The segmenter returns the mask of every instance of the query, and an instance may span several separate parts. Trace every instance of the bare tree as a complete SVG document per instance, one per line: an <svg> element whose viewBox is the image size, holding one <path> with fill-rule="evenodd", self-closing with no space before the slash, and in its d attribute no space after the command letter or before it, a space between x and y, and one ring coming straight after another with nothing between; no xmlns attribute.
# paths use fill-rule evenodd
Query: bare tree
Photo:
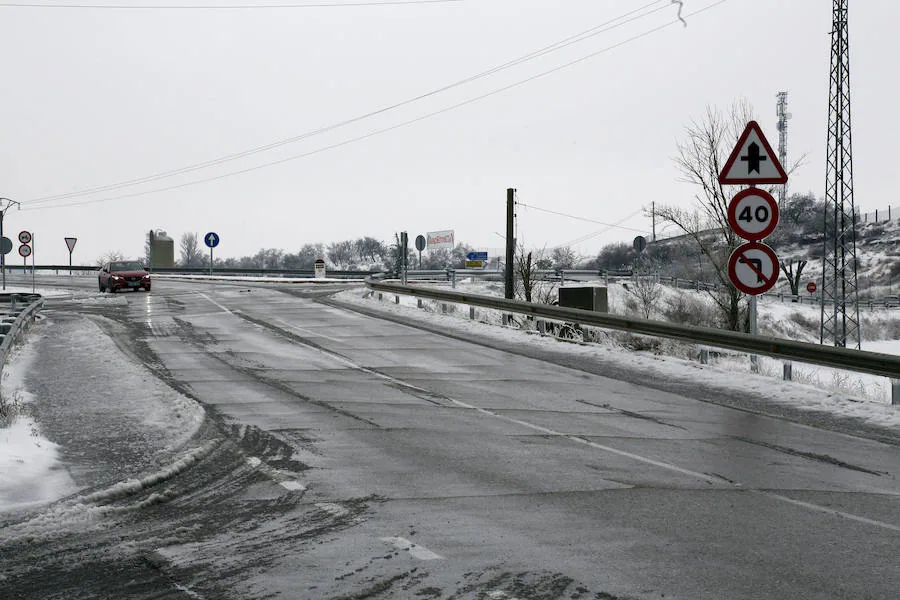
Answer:
<svg viewBox="0 0 900 600"><path fill-rule="evenodd" d="M657 275L654 271L655 266L651 260L641 258L634 272L631 280L626 287L627 292L635 298L638 304L639 310L644 318L649 319L658 303L662 292L662 287L659 282Z"/></svg>
<svg viewBox="0 0 900 600"><path fill-rule="evenodd" d="M339 269L346 269L350 267L355 257L355 245L352 239L340 242L336 242L328 245L327 250L327 258Z"/></svg>
<svg viewBox="0 0 900 600"><path fill-rule="evenodd" d="M198 241L198 233L187 232L182 234L179 245L181 257L180 263L182 267L194 267L203 266L203 253L200 249Z"/></svg>
<svg viewBox="0 0 900 600"><path fill-rule="evenodd" d="M530 302L534 301L535 293L538 281L537 272L539 269L539 265L544 260L544 250L540 250L535 252L526 250L523 244L519 244L514 259L514 270L517 292L525 301Z"/></svg>
<svg viewBox="0 0 900 600"><path fill-rule="evenodd" d="M578 259L578 258L574 251L568 246L554 248L551 253L552 265L558 269L573 269Z"/></svg>
<svg viewBox="0 0 900 600"><path fill-rule="evenodd" d="M799 283L804 269L808 262L807 260L798 259L796 262L796 274L794 271L795 259L791 258L786 261L784 260L780 261L780 267L785 276L788 280L791 290L791 294L795 297L791 300L796 303L799 292Z"/></svg>
<svg viewBox="0 0 900 600"><path fill-rule="evenodd" d="M97 258L96 263L99 266L101 266L108 262L120 261L125 260L124 256L121 252L117 251L110 251L103 254Z"/></svg>

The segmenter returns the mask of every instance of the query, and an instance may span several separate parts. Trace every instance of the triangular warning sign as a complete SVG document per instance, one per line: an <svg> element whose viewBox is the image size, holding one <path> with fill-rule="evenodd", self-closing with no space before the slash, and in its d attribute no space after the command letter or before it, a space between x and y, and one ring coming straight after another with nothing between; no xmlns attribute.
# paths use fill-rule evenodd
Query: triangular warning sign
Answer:
<svg viewBox="0 0 900 600"><path fill-rule="evenodd" d="M66 236L65 241L70 253L72 252L77 241L77 238L71 237L67 237Z"/></svg>
<svg viewBox="0 0 900 600"><path fill-rule="evenodd" d="M758 123L750 120L738 141L733 151L726 162L718 178L719 184L783 184L787 182L787 175L764 135Z"/></svg>

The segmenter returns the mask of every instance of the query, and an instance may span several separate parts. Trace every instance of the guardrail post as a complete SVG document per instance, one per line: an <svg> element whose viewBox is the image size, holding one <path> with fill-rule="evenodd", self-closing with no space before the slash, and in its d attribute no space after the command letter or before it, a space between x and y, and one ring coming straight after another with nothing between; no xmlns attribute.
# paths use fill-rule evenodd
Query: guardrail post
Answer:
<svg viewBox="0 0 900 600"><path fill-rule="evenodd" d="M470 306L469 309L469 318L472 320L476 319L475 318L475 308L474 306Z"/></svg>
<svg viewBox="0 0 900 600"><path fill-rule="evenodd" d="M675 289L678 289L679 287L679 281L677 277L676 276L673 280L673 285Z"/></svg>
<svg viewBox="0 0 900 600"><path fill-rule="evenodd" d="M417 298L417 308L422 309L423 305L422 300L421 298Z"/></svg>
<svg viewBox="0 0 900 600"><path fill-rule="evenodd" d="M378 300L381 301L383 300L383 294L379 292L378 295Z"/></svg>
<svg viewBox="0 0 900 600"><path fill-rule="evenodd" d="M900 405L900 379L891 379L892 393L892 405Z"/></svg>
<svg viewBox="0 0 900 600"><path fill-rule="evenodd" d="M442 314L446 314L447 310L447 305L446 303L442 303L441 306L441 310Z"/></svg>
<svg viewBox="0 0 900 600"><path fill-rule="evenodd" d="M709 352L708 348L702 347L701 346L700 353L700 363L705 365L710 363L709 362Z"/></svg>
<svg viewBox="0 0 900 600"><path fill-rule="evenodd" d="M400 299L399 295L395 295L395 304L399 304L400 303Z"/></svg>
<svg viewBox="0 0 900 600"><path fill-rule="evenodd" d="M10 312L14 312L16 308L16 297L15 295L11 295L10 306Z"/></svg>
<svg viewBox="0 0 900 600"><path fill-rule="evenodd" d="M455 269L451 271L451 287L454 288L456 287L456 273Z"/></svg>
<svg viewBox="0 0 900 600"><path fill-rule="evenodd" d="M783 361L783 380L788 381L792 381L792 361Z"/></svg>

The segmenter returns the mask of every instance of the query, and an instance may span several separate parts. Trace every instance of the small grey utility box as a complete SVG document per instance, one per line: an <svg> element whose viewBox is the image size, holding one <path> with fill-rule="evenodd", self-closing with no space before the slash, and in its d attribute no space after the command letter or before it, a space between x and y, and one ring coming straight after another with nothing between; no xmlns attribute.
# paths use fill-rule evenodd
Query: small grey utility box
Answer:
<svg viewBox="0 0 900 600"><path fill-rule="evenodd" d="M608 312L608 291L606 287L585 286L581 287L563 287L559 288L559 306L606 313Z"/></svg>

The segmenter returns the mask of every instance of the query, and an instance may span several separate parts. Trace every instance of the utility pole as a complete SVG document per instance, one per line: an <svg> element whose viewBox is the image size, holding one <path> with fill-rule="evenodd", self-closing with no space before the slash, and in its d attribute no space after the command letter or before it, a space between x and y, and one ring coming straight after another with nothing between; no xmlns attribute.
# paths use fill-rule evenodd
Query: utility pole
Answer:
<svg viewBox="0 0 900 600"><path fill-rule="evenodd" d="M779 160L782 166L787 168L787 150L788 128L788 120L792 118L792 114L787 111L787 100L788 92L784 91L777 94L777 101L776 110L778 118L777 127L779 134ZM779 190L778 204L780 209L784 209L787 196L787 183L784 183Z"/></svg>
<svg viewBox="0 0 900 600"><path fill-rule="evenodd" d="M652 201L652 206L651 210L652 218L652 241L655 242L656 240L655 214L655 201Z"/></svg>
<svg viewBox="0 0 900 600"><path fill-rule="evenodd" d="M3 221L7 210L14 204L20 209L21 208L19 203L8 198L0 198L0 244L2 244L3 236ZM2 270L2 289L6 291L6 275L5 260L6 252L12 249L12 244L10 244L8 250L6 248L2 248L3 252L0 252L0 270Z"/></svg>
<svg viewBox="0 0 900 600"><path fill-rule="evenodd" d="M513 299L515 290L514 269L515 245L514 231L515 209L515 196L516 190L512 188L507 188L507 201L506 244L506 259L505 282L505 298L509 299Z"/></svg>
<svg viewBox="0 0 900 600"><path fill-rule="evenodd" d="M836 346L861 348L861 337L858 298L856 238L856 214L853 195L850 105L850 70L848 28L848 0L833 0L833 22L830 73L829 118L828 126L825 207L823 223L824 239L820 343L832 343Z"/></svg>

